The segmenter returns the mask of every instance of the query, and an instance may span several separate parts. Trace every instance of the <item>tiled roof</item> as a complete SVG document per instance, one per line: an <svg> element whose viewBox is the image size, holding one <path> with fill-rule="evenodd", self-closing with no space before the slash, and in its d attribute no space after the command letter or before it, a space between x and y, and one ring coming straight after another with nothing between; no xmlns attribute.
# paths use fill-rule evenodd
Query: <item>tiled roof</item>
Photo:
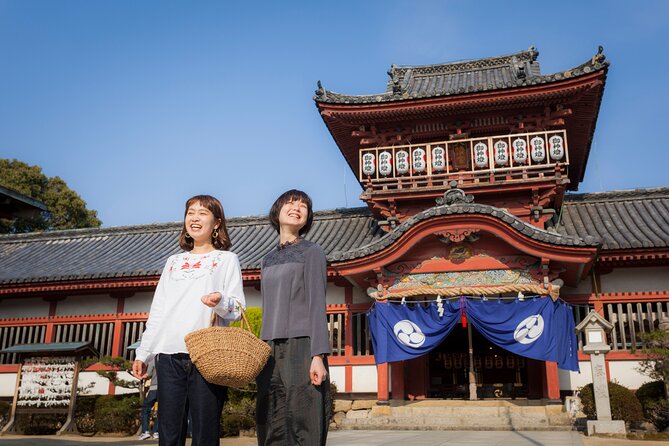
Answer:
<svg viewBox="0 0 669 446"><path fill-rule="evenodd" d="M482 204L464 203L433 207L418 214L403 223L390 233L382 232L368 208L358 208L316 212L312 229L307 237L323 247L330 261L343 261L366 256L386 248L414 225L433 216L472 213L489 215L502 221L529 237L548 243L567 246L596 246L601 239L603 251L642 248L665 248L669 246L669 188L658 188L572 195L566 197L557 233L541 230L525 223L503 210ZM25 283L107 278L154 276L160 274L167 256L180 251L177 241L181 223L158 224L97 229L85 229L0 236L0 284L7 285ZM258 270L260 260L276 243L277 237L264 216L235 218L227 220L234 250L238 254L243 270Z"/></svg>
<svg viewBox="0 0 669 446"><path fill-rule="evenodd" d="M669 188L639 189L620 191L567 195L565 201L559 228L559 232L566 235L582 237L586 235L593 235L602 239L602 250L619 250L643 248L669 248Z"/></svg>
<svg viewBox="0 0 669 446"><path fill-rule="evenodd" d="M418 66L392 66L388 72L390 77L385 93L366 95L344 95L327 90L319 83L314 99L317 103L348 104L369 104L438 97L530 86L550 83L580 76L604 69L608 66L600 46L598 53L589 60L577 67L564 71L542 76L537 60L538 52L533 46L526 50L511 55L434 65Z"/></svg>
<svg viewBox="0 0 669 446"><path fill-rule="evenodd" d="M181 223L160 224L96 229L84 229L0 236L0 284L108 278L153 276L160 274L167 256L181 251L177 243ZM367 244L384 235L366 207L340 210L316 212L312 229L306 237L320 244L327 254L336 251L346 251ZM228 226L233 245L232 250L238 254L243 270L259 269L261 258L274 246L278 238L265 217L244 217L228 219Z"/></svg>

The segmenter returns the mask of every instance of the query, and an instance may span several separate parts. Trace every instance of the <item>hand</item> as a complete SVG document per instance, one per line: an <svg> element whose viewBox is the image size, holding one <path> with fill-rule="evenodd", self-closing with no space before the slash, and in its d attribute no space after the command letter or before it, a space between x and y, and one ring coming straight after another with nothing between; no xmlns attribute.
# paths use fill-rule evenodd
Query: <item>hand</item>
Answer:
<svg viewBox="0 0 669 446"><path fill-rule="evenodd" d="M147 370L147 366L146 365L143 361L139 360L135 360L133 363L132 368L132 373L134 377L141 380L144 379L148 378Z"/></svg>
<svg viewBox="0 0 669 446"><path fill-rule="evenodd" d="M327 376L327 372L323 363L323 360L321 356L317 355L312 358L312 361L309 374L312 385L321 385L322 382L326 380Z"/></svg>
<svg viewBox="0 0 669 446"><path fill-rule="evenodd" d="M215 292L202 296L201 301L207 306L212 308L216 306L221 301L222 297L221 293L219 292Z"/></svg>

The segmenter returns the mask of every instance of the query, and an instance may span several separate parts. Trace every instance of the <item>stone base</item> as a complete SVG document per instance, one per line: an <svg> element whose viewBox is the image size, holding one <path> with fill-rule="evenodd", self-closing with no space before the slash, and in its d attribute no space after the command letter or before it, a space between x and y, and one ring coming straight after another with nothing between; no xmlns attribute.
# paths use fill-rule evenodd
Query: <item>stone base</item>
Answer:
<svg viewBox="0 0 669 446"><path fill-rule="evenodd" d="M346 429L385 429L452 430L541 430L553 431L573 429L571 420L562 405L552 404L537 400L486 400L472 401L450 400L422 400L410 402L392 401L392 404L383 406L376 404L369 409L363 408L335 414L335 419L339 427Z"/></svg>
<svg viewBox="0 0 669 446"><path fill-rule="evenodd" d="M606 421L596 420L587 420L587 432L588 436L595 435L605 435L626 438L626 431L625 422L621 420Z"/></svg>

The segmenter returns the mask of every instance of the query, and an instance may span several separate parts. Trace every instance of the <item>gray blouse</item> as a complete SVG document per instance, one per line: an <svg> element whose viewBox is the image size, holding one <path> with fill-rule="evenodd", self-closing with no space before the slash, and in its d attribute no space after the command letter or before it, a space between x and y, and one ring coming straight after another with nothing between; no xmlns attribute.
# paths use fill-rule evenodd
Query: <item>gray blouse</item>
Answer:
<svg viewBox="0 0 669 446"><path fill-rule="evenodd" d="M325 296L327 264L324 252L318 244L303 239L296 244L281 249L275 248L264 257L261 266L262 324L260 337L264 340L284 339L308 336L311 342L311 355L330 354L330 348L328 336Z"/></svg>

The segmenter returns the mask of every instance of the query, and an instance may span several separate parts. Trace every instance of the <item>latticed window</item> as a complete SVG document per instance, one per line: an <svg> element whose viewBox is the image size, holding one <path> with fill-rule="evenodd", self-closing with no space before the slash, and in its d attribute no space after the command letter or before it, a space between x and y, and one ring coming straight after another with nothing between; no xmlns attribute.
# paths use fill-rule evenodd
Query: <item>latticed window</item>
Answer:
<svg viewBox="0 0 669 446"><path fill-rule="evenodd" d="M55 333L53 342L90 342L93 347L98 351L100 356L108 356L112 355L112 350L114 323L109 322L103 323L89 323L67 324L59 324L55 326Z"/></svg>
<svg viewBox="0 0 669 446"><path fill-rule="evenodd" d="M45 325L34 325L30 326L8 326L0 327L0 350L17 345L22 344L43 343L45 339L46 327ZM18 354L0 354L0 364L15 364L19 362Z"/></svg>
<svg viewBox="0 0 669 446"><path fill-rule="evenodd" d="M368 328L366 312L352 314L350 321L352 332L352 353L355 356L373 355L370 333ZM328 320L329 338L333 356L345 356L345 346L346 318L344 313L333 313L328 315Z"/></svg>
<svg viewBox="0 0 669 446"><path fill-rule="evenodd" d="M372 347L371 336L369 329L367 316L366 312L354 314L352 318L353 330L353 356L373 355L373 351Z"/></svg>
<svg viewBox="0 0 669 446"><path fill-rule="evenodd" d="M604 305L604 317L615 326L609 337L609 339L612 350L628 350L633 351L645 347L639 338L639 334L644 333L651 332L659 328L660 320L669 318L669 302L636 302L632 303L612 303Z"/></svg>

